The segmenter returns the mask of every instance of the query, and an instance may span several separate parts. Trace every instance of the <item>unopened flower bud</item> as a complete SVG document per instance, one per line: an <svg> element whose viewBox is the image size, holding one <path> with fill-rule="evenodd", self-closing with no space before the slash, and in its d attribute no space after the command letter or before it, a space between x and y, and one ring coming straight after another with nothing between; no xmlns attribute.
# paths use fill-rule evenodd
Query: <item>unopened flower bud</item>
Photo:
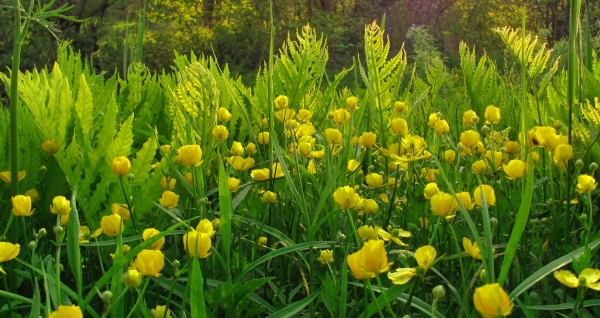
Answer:
<svg viewBox="0 0 600 318"><path fill-rule="evenodd" d="M178 270L180 266L180 262L178 260L174 260L172 263L173 269L174 267L175 272L178 271Z"/></svg>
<svg viewBox="0 0 600 318"><path fill-rule="evenodd" d="M135 177L134 174L130 174L132 173L128 174L128 177L129 181L133 181Z"/></svg>
<svg viewBox="0 0 600 318"><path fill-rule="evenodd" d="M480 120L478 116L473 116L471 120L473 123L474 124L475 124L479 123L479 119Z"/></svg>
<svg viewBox="0 0 600 318"><path fill-rule="evenodd" d="M442 113L441 112L437 112L436 115L438 119L441 119L442 117Z"/></svg>
<svg viewBox="0 0 600 318"><path fill-rule="evenodd" d="M399 253L401 254L398 254L397 258L397 262L401 264L404 264L406 261L406 255L403 254L403 253Z"/></svg>
<svg viewBox="0 0 600 318"><path fill-rule="evenodd" d="M45 228L41 228L38 232L38 234L41 238L42 237L46 236L47 232Z"/></svg>
<svg viewBox="0 0 600 318"><path fill-rule="evenodd" d="M590 167L589 167L592 172L593 172L598 169L598 164L594 162L590 164Z"/></svg>
<svg viewBox="0 0 600 318"><path fill-rule="evenodd" d="M479 275L479 278L482 283L485 284L487 283L487 278L485 269L482 269Z"/></svg>
<svg viewBox="0 0 600 318"><path fill-rule="evenodd" d="M580 217L582 222L583 223L587 223L588 219L588 215L586 213L582 213Z"/></svg>
<svg viewBox="0 0 600 318"><path fill-rule="evenodd" d="M491 217L493 218L490 218L490 225L493 229L494 228L498 225L498 221L495 217Z"/></svg>
<svg viewBox="0 0 600 318"><path fill-rule="evenodd" d="M584 163L581 159L577 159L579 160L576 160L575 164L576 168L580 170L581 169L583 168L584 164Z"/></svg>
<svg viewBox="0 0 600 318"><path fill-rule="evenodd" d="M368 172L371 173L373 173L375 169L376 168L372 165L371 164L368 168Z"/></svg>
<svg viewBox="0 0 600 318"><path fill-rule="evenodd" d="M532 291L529 296L531 303L535 303L539 302L540 298L539 294L537 292L533 291Z"/></svg>
<svg viewBox="0 0 600 318"><path fill-rule="evenodd" d="M436 285L438 286L434 287L432 293L435 299L439 300L444 298L446 294L445 287L444 289L443 285Z"/></svg>
<svg viewBox="0 0 600 318"><path fill-rule="evenodd" d="M34 250L35 250L35 249L37 246L37 242L35 241L30 241L28 245L29 249Z"/></svg>
<svg viewBox="0 0 600 318"><path fill-rule="evenodd" d="M39 170L41 173L45 173L47 170L47 168L46 167L42 165Z"/></svg>
<svg viewBox="0 0 600 318"><path fill-rule="evenodd" d="M345 241L346 237L343 233L339 232L338 231L337 237L338 235L338 239L342 242Z"/></svg>
<svg viewBox="0 0 600 318"><path fill-rule="evenodd" d="M113 293L111 291L107 290L100 295L100 296L103 301L107 304L110 304L112 300L113 296Z"/></svg>
<svg viewBox="0 0 600 318"><path fill-rule="evenodd" d="M490 131L490 127L486 125L484 125L481 130L484 134L486 134Z"/></svg>

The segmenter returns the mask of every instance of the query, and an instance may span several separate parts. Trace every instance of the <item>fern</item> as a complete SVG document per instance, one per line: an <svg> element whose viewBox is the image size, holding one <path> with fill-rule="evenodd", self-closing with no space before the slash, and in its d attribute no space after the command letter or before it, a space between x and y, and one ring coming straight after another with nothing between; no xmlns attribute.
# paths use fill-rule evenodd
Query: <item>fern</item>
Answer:
<svg viewBox="0 0 600 318"><path fill-rule="evenodd" d="M105 164L110 167L114 158L120 156L128 156L131 149L131 145L133 144L133 134L132 130L133 124L134 114L131 114L121 125L116 137L110 144L106 152L105 160Z"/></svg>
<svg viewBox="0 0 600 318"><path fill-rule="evenodd" d="M155 137L152 136L145 142L140 150L136 153L136 157L132 162L132 166L129 172L134 175L134 179L131 184L133 186L138 186L144 184L149 177L149 173L151 169L151 164L154 157L156 153L157 146Z"/></svg>
<svg viewBox="0 0 600 318"><path fill-rule="evenodd" d="M544 71L550 58L552 51L547 49L545 43L538 45L538 38L527 35L524 40L519 29L512 29L511 27L495 28L495 32L499 34L503 41L521 65L527 67L527 74L530 79L534 80Z"/></svg>
<svg viewBox="0 0 600 318"><path fill-rule="evenodd" d="M477 113L480 118L483 118L484 110L487 106L495 103L500 100L498 94L502 87L501 80L496 71L495 64L484 54L477 63L475 50L471 51L465 43L461 42L459 46L460 62L466 91L471 103L472 109Z"/></svg>
<svg viewBox="0 0 600 318"><path fill-rule="evenodd" d="M85 75L81 74L80 78L78 94L77 95L77 99L75 103L75 107L80 123L83 135L86 136L92 127L93 121L93 101L91 92L89 88L85 79Z"/></svg>

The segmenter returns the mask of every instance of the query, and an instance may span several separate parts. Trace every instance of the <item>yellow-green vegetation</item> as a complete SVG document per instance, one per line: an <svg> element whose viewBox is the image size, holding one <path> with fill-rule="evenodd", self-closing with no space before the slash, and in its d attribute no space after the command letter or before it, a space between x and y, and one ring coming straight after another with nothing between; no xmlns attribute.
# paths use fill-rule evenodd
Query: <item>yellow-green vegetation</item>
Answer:
<svg viewBox="0 0 600 318"><path fill-rule="evenodd" d="M247 87L210 57L178 56L172 73L154 74L138 61L130 65L127 73L104 79L66 45L60 45L57 62L46 68L0 75L3 84L18 95L10 110L0 109L0 186L2 234L0 238L0 316L5 317L372 317L501 317L600 316L600 270L596 178L600 130L600 59L592 59L590 70L583 64L569 75L542 42L521 29L502 28L494 31L518 71L502 74L486 54L460 43L460 68L450 69L436 56L418 71L401 49L394 55L380 25L374 23L364 26L364 50L353 66L327 77L328 48L323 37L306 25L275 54L272 40L270 57L257 74L255 87ZM354 88L341 87L342 79L354 77ZM577 52L567 61L578 66Z"/></svg>

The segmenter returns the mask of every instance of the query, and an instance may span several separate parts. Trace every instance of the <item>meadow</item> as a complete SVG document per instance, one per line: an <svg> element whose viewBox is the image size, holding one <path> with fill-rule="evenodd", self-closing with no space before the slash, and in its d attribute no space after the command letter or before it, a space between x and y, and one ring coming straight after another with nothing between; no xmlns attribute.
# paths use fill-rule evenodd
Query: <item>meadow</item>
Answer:
<svg viewBox="0 0 600 318"><path fill-rule="evenodd" d="M525 29L525 15L521 29L507 27L494 29L495 40L504 45L504 68L478 48L459 43L460 67L450 68L437 56L420 66L410 60L400 43L390 43L378 21L364 27L364 48L351 65L334 74L327 69L329 56L325 37L307 24L277 49L271 36L270 53L249 88L213 56L177 55L170 72L153 72L140 62L132 61L126 74L98 72L66 43L59 45L57 62L37 69L0 73L0 78L10 97L10 104L0 108L0 222L5 225L0 236L0 317L8 317L434 317L600 317L600 270L596 172L600 155L600 61L579 34L585 31L579 12L573 8L568 56L554 56L548 45ZM66 12L32 8L17 27L23 38L29 23ZM16 36L12 70L19 70L20 36Z"/></svg>

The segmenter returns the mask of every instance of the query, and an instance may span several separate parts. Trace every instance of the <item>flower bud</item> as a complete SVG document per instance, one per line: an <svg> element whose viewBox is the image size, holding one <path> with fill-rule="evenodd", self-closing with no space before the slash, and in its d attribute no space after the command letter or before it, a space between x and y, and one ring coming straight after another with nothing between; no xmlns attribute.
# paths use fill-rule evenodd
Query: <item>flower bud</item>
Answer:
<svg viewBox="0 0 600 318"><path fill-rule="evenodd" d="M487 278L485 269L482 269L479 275L479 278L482 283L485 284L487 283Z"/></svg>
<svg viewBox="0 0 600 318"><path fill-rule="evenodd" d="M479 122L480 120L478 116L473 116L471 120L473 123L474 124L480 123Z"/></svg>
<svg viewBox="0 0 600 318"><path fill-rule="evenodd" d="M28 245L29 249L34 250L35 250L37 246L37 242L35 241L30 241Z"/></svg>
<svg viewBox="0 0 600 318"><path fill-rule="evenodd" d="M341 241L341 242L345 241L346 237L343 233L339 232L337 234L339 241Z"/></svg>
<svg viewBox="0 0 600 318"><path fill-rule="evenodd" d="M437 112L436 115L438 118L439 119L443 118L442 117L442 113L441 112Z"/></svg>
<svg viewBox="0 0 600 318"><path fill-rule="evenodd" d="M593 172L598 169L598 164L594 162L592 163L591 163L589 167L592 172Z"/></svg>
<svg viewBox="0 0 600 318"><path fill-rule="evenodd" d="M434 287L432 293L435 299L439 300L444 298L446 294L445 287L444 289L443 285L436 285L438 286Z"/></svg>
<svg viewBox="0 0 600 318"><path fill-rule="evenodd" d="M111 291L107 290L100 295L100 297L106 304L110 304L112 302L113 294Z"/></svg>
<svg viewBox="0 0 600 318"><path fill-rule="evenodd" d="M174 260L172 263L172 265L174 269L175 272L177 272L180 266L180 262L178 260Z"/></svg>
<svg viewBox="0 0 600 318"><path fill-rule="evenodd" d="M129 173L128 175L128 179L130 182L134 180L135 177L134 174Z"/></svg>
<svg viewBox="0 0 600 318"><path fill-rule="evenodd" d="M486 125L484 125L481 130L484 134L486 134L490 131L490 127Z"/></svg>
<svg viewBox="0 0 600 318"><path fill-rule="evenodd" d="M579 160L576 160L575 165L576 168L580 170L583 168L584 164L582 160L581 159L577 159Z"/></svg>
<svg viewBox="0 0 600 318"><path fill-rule="evenodd" d="M62 226L58 225L53 228L54 233L57 235L57 236L63 233L64 230Z"/></svg>
<svg viewBox="0 0 600 318"><path fill-rule="evenodd" d="M588 215L586 213L582 213L580 217L582 223L585 223L583 224L587 223L588 219Z"/></svg>
<svg viewBox="0 0 600 318"><path fill-rule="evenodd" d="M498 220L494 217L490 218L490 224L491 228L495 228L498 224Z"/></svg>
<svg viewBox="0 0 600 318"><path fill-rule="evenodd" d="M47 232L45 228L41 228L38 232L38 234L41 238L42 237L46 236Z"/></svg>
<svg viewBox="0 0 600 318"><path fill-rule="evenodd" d="M47 168L46 167L42 165L42 167L41 165L39 170L42 174L43 173L47 172Z"/></svg>

